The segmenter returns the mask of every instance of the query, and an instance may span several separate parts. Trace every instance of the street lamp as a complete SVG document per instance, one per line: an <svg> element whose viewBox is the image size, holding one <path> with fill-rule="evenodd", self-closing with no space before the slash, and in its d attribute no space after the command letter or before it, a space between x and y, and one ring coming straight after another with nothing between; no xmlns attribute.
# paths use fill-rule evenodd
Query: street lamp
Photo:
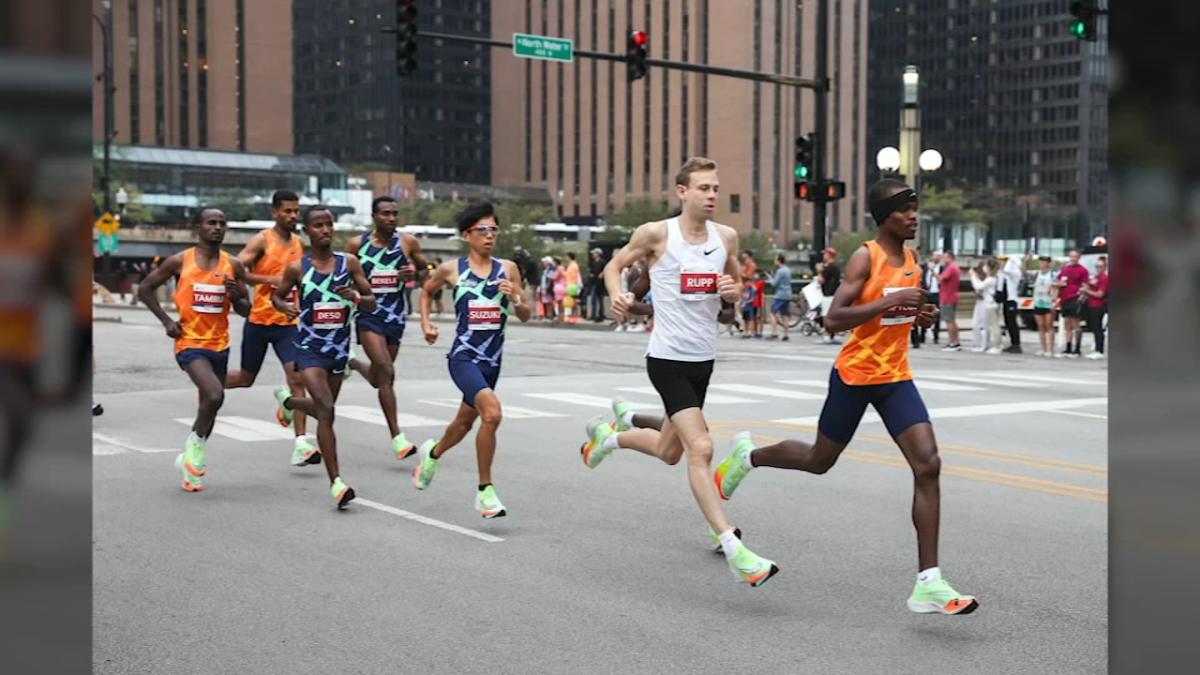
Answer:
<svg viewBox="0 0 1200 675"><path fill-rule="evenodd" d="M113 108L114 88L112 67L113 53L110 28L112 17L111 0L105 0L101 3L105 14L103 19L95 14L90 15L99 27L102 34L104 115L103 172L101 179L101 186L103 194L103 209L106 214L111 212L110 179L110 165L111 143L114 136L113 121L115 114ZM111 273L111 255L106 251L103 258L104 275Z"/></svg>
<svg viewBox="0 0 1200 675"><path fill-rule="evenodd" d="M918 165L921 170L927 172L931 172L940 169L943 163L943 157L941 153L935 149L926 149L920 155L918 159Z"/></svg>
<svg viewBox="0 0 1200 675"><path fill-rule="evenodd" d="M879 150L876 156L876 164L881 173L881 178L883 173L892 173L898 171L901 163L901 157L898 149L890 145Z"/></svg>
<svg viewBox="0 0 1200 675"><path fill-rule="evenodd" d="M124 187L119 187L116 193L115 197L118 209L123 214L124 211L128 203L128 194Z"/></svg>

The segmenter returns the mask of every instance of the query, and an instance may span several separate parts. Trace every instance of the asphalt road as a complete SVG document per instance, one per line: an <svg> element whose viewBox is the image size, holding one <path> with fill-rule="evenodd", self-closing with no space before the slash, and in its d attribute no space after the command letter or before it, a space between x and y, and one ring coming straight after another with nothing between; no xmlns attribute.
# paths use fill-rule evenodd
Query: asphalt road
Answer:
<svg viewBox="0 0 1200 675"><path fill-rule="evenodd" d="M172 359L172 343L144 310L97 310L95 392L107 411L94 425L94 664L96 673L667 673L920 673L948 669L979 673L1104 672L1107 656L1107 372L1105 363L919 349L912 354L917 383L932 414L943 457L941 567L956 589L979 596L982 609L967 617L914 615L904 607L917 569L909 471L879 422L866 420L838 465L825 476L757 470L728 505L750 548L778 562L782 572L758 590L736 584L721 556L710 551L706 525L690 496L683 466L667 466L637 453L620 453L591 471L578 458L584 423L617 394L657 409L641 360L647 335L516 326L510 330L499 394L506 408L494 475L509 517L484 522L472 505L476 481L472 435L445 456L431 488L418 493L408 480L415 460L394 460L372 388L356 375L344 386L337 425L343 474L361 498L343 513L332 508L323 467L292 468L289 433L274 424L271 388L283 378L272 354L255 388L229 392L209 449L208 489L199 495L182 492L173 464L194 414L196 393ZM812 436L836 348L801 338L782 343L722 337L707 412L723 458L736 431L750 428L758 440ZM446 336L435 348L413 338L402 348L398 368L401 421L415 442L439 434L459 396L445 372ZM241 320L235 320L233 362L237 360Z"/></svg>

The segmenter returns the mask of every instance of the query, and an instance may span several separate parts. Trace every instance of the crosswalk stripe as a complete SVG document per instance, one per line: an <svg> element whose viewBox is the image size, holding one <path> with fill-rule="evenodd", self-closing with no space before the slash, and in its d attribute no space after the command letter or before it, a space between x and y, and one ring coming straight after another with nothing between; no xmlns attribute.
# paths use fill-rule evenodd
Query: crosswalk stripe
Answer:
<svg viewBox="0 0 1200 675"><path fill-rule="evenodd" d="M823 395L756 385L736 384L713 384L708 388L717 390L787 399L794 400L817 400L824 399Z"/></svg>
<svg viewBox="0 0 1200 675"><path fill-rule="evenodd" d="M284 428L275 423L238 416L218 416L212 432L242 442L256 442L276 440L290 440L295 436L290 428ZM175 418L174 421L190 427L195 421L191 418Z"/></svg>
<svg viewBox="0 0 1200 675"><path fill-rule="evenodd" d="M525 393L524 396L552 401L605 409L611 409L612 399L573 392L545 392L543 393ZM656 407L656 404L628 401L634 409L647 409Z"/></svg>
<svg viewBox="0 0 1200 675"><path fill-rule="evenodd" d="M105 434L93 432L93 450L92 454L100 456L124 454L128 452L149 453L160 453L178 451L178 448L145 448Z"/></svg>
<svg viewBox="0 0 1200 675"><path fill-rule="evenodd" d="M970 374L977 377L998 378L1012 380L1027 380L1037 382L1043 382L1055 384L1075 384L1097 386L1107 386L1107 382L1098 380L1089 380L1067 377L1019 373L1003 372L975 371Z"/></svg>
<svg viewBox="0 0 1200 675"><path fill-rule="evenodd" d="M837 352L831 352L829 357L806 356L790 354L769 353L729 351L722 351L719 356L751 358L765 358L781 360L820 363L832 366L836 360Z"/></svg>
<svg viewBox="0 0 1200 675"><path fill-rule="evenodd" d="M513 419L557 417L565 417L568 415L544 411L510 405L502 402L502 416ZM445 399L424 399L418 402L436 406L458 409L462 401L460 398L449 398Z"/></svg>
<svg viewBox="0 0 1200 675"><path fill-rule="evenodd" d="M953 375L918 373L920 381L924 382L926 379L939 380L945 380L958 383L967 382L989 386L1025 389L1032 389L1049 388L1049 384L1026 381L1017 382L1015 381L1005 381L981 377L968 377L961 374Z"/></svg>
<svg viewBox="0 0 1200 675"><path fill-rule="evenodd" d="M365 406L349 405L337 405L335 409L335 417L340 418L345 418L376 425L386 426L386 421L380 409ZM397 422L401 429L412 427L435 426L444 426L447 422L443 420L438 420L414 414L397 412Z"/></svg>
<svg viewBox="0 0 1200 675"><path fill-rule="evenodd" d="M710 393L705 398L705 404L731 404L760 403L760 401L731 395ZM642 394L658 395L657 391L651 386L639 386L637 387L617 387L618 390ZM711 390L715 386L710 386Z"/></svg>
<svg viewBox="0 0 1200 675"><path fill-rule="evenodd" d="M976 391L981 391L985 388L948 383L927 381L918 378L916 383L919 389L934 391L949 391L953 392ZM789 379L787 380L776 380L777 383L817 387L824 389L828 388L828 380L810 379L806 380L798 379Z"/></svg>
<svg viewBox="0 0 1200 675"><path fill-rule="evenodd" d="M1053 411L1083 407L1091 405L1107 405L1107 398L1085 398L1076 399L976 405L928 409L930 419L943 419L963 417L974 417L1020 413ZM819 416L778 419L772 421L783 424L814 425L819 421ZM876 412L866 412L862 418L861 423L872 423L882 421Z"/></svg>

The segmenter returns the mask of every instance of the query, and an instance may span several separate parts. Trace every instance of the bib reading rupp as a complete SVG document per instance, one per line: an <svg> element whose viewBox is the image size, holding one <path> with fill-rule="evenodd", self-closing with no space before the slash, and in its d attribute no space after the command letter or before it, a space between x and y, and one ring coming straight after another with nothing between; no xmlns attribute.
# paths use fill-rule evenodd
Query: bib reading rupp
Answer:
<svg viewBox="0 0 1200 675"><path fill-rule="evenodd" d="M352 277L349 271L344 253L334 252L336 263L332 274L323 274L313 265L311 254L302 258L302 274L300 286L300 314L298 318L298 337L296 343L298 349L338 361L348 358L350 342L349 320L353 304L336 293L336 288L352 285Z"/></svg>
<svg viewBox="0 0 1200 675"><path fill-rule="evenodd" d="M184 251L177 287L173 299L178 309L182 335L174 341L176 354L187 349L201 349L219 352L226 350L229 344L228 315L231 306L224 283L226 278L233 278L235 274L228 253L221 251L217 264L210 270L201 269L196 262L196 247Z"/></svg>
<svg viewBox="0 0 1200 675"><path fill-rule="evenodd" d="M495 258L491 259L491 269L486 279L482 279L470 269L468 258L462 256L458 261L459 276L454 290L455 306L457 320L456 337L447 358L454 360L464 360L496 366L500 365L509 300L499 289L499 282L506 278L501 262Z"/></svg>
<svg viewBox="0 0 1200 675"><path fill-rule="evenodd" d="M273 227L263 231L264 241L264 253L251 271L258 274L270 276L282 276L288 264L300 260L303 255L303 248L298 235L293 234L286 243L280 240ZM259 284L255 286L252 306L248 321L260 325L295 325L295 321L289 319L273 307L271 297L275 288L268 284Z"/></svg>
<svg viewBox="0 0 1200 675"><path fill-rule="evenodd" d="M651 333L646 354L655 358L697 362L715 359L717 337L717 317L721 304L717 289L717 280L725 267L727 252L714 222L706 221L707 239L701 244L690 244L681 233L678 217L666 220L667 244L662 255L649 270L654 307L654 329Z"/></svg>
<svg viewBox="0 0 1200 675"><path fill-rule="evenodd" d="M371 234L365 235L358 254L365 275L370 283L377 302L377 308L372 312L366 313L388 324L401 325L405 324L405 312L403 291L404 283L399 280L399 270L410 263L403 250L401 233L395 231L387 247L374 246Z"/></svg>
<svg viewBox="0 0 1200 675"><path fill-rule="evenodd" d="M908 359L908 348L911 326L920 308L914 307L901 307L889 310L854 329L852 336L841 351L835 366L842 380L848 385L873 385L912 380ZM873 240L864 243L870 253L871 271L854 306L870 303L904 288L918 287L920 283L920 271L915 254L908 248L904 249L904 265L900 269L890 265L886 252Z"/></svg>

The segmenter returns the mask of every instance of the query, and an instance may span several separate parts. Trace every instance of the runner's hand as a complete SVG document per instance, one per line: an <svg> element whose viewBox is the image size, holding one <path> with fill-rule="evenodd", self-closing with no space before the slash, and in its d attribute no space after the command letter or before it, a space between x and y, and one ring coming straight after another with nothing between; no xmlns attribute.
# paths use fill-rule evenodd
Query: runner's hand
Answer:
<svg viewBox="0 0 1200 675"><path fill-rule="evenodd" d="M919 307L924 304L927 298L926 292L922 289L915 287L910 287L885 296L889 303L889 308L906 307Z"/></svg>
<svg viewBox="0 0 1200 675"><path fill-rule="evenodd" d="M181 337L183 332L181 325L178 321L171 320L163 324L167 336L173 339L177 339Z"/></svg>
<svg viewBox="0 0 1200 675"><path fill-rule="evenodd" d="M919 327L926 329L932 327L936 321L939 313L938 308L934 305L928 303L922 306L916 318L916 322Z"/></svg>
<svg viewBox="0 0 1200 675"><path fill-rule="evenodd" d="M300 311L298 307L293 303L287 303L283 311L284 315L290 320L294 320L298 318Z"/></svg>
<svg viewBox="0 0 1200 675"><path fill-rule="evenodd" d="M335 292L342 298L352 303L357 304L359 297L358 293L351 285L344 285L346 286L341 286L335 289Z"/></svg>
<svg viewBox="0 0 1200 675"><path fill-rule="evenodd" d="M518 293L515 284L509 279L505 278L500 280L498 285L499 291L513 301L518 302Z"/></svg>
<svg viewBox="0 0 1200 675"><path fill-rule="evenodd" d="M434 345L438 337L438 326L429 322L422 323L422 328L427 345Z"/></svg>
<svg viewBox="0 0 1200 675"><path fill-rule="evenodd" d="M633 293L629 292L624 292L612 297L610 303L610 307L615 316L621 320L626 320L629 316L629 310L635 301Z"/></svg>
<svg viewBox="0 0 1200 675"><path fill-rule="evenodd" d="M415 266L411 263L398 268L398 280L406 282L412 279L416 276Z"/></svg>
<svg viewBox="0 0 1200 675"><path fill-rule="evenodd" d="M227 294L232 300L236 300L242 297L241 289L236 279L228 276L223 276L223 282Z"/></svg>
<svg viewBox="0 0 1200 675"><path fill-rule="evenodd" d="M719 294L722 299L728 302L735 302L740 296L736 283L730 275L726 274L719 275L717 285Z"/></svg>

